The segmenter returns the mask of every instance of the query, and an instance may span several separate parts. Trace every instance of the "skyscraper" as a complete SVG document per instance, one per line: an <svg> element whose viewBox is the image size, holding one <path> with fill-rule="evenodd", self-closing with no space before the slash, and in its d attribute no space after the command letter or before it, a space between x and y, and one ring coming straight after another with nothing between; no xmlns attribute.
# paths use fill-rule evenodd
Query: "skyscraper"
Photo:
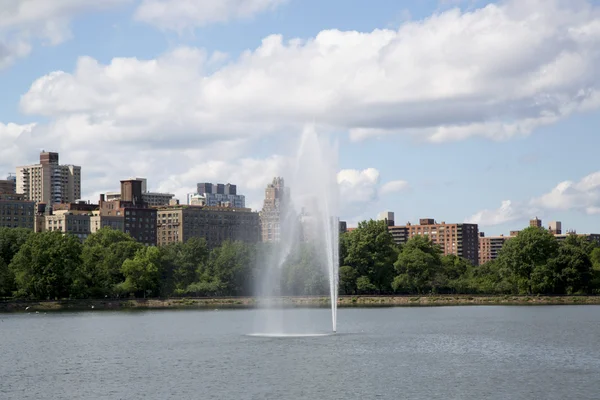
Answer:
<svg viewBox="0 0 600 400"><path fill-rule="evenodd" d="M51 152L42 152L40 155L40 163L38 164L17 167L16 172L16 187L17 193L24 194L26 199L39 203L53 204L58 203L70 203L75 202L81 198L81 167L73 165L59 165L59 154Z"/></svg>
<svg viewBox="0 0 600 400"><path fill-rule="evenodd" d="M289 203L290 197L289 188L286 188L282 177L275 177L265 190L265 197L262 211L260 213L262 240L264 242L279 242L281 235L281 224L286 208Z"/></svg>

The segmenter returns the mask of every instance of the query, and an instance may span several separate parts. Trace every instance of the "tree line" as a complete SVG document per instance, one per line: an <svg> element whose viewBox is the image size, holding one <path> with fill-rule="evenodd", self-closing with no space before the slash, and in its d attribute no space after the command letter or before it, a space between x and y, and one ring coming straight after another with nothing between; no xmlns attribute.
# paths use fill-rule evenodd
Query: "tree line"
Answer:
<svg viewBox="0 0 600 400"><path fill-rule="evenodd" d="M310 243L300 243L286 254L285 261L277 273L267 267L277 252L276 244L259 243L225 242L219 247L210 250L203 239L193 238L184 243L175 243L160 247L146 247L122 232L105 228L91 235L81 244L76 237L58 232L34 233L26 229L0 228L0 297L36 299L201 296L250 296L256 293L255 284L271 273L281 295L323 295L328 293L328 280L322 258ZM480 266L473 266L470 262L455 255L443 255L439 247L425 236L416 236L402 246L396 245L384 222L370 220L360 223L357 229L340 236L339 290L344 294L600 294L600 247L574 234L559 244L553 235L543 228L528 228L506 242L497 259Z"/></svg>
<svg viewBox="0 0 600 400"><path fill-rule="evenodd" d="M271 244L252 244L226 241L218 248L208 249L205 239L193 238L184 243L175 243L160 247L144 246L123 232L106 228L90 235L82 244L75 236L54 232L35 233L29 230L14 228L0 228L0 298L53 299L194 296L250 296L254 294L255 283L264 271L266 262L274 251ZM327 279L311 246L303 244L291 251L278 276L281 287L280 293L288 295L315 295L324 294L328 287Z"/></svg>
<svg viewBox="0 0 600 400"><path fill-rule="evenodd" d="M544 294L549 295L600 294L600 247L581 236L570 235L561 243L545 228L530 227L522 231L515 237L505 242L496 259L479 266L474 266L467 260L454 255L443 255L441 249L426 236L415 236L402 246L396 246L383 221L366 221L359 224L358 229L341 236L340 291L346 294L370 294L374 293L417 294L437 293L444 294Z"/></svg>

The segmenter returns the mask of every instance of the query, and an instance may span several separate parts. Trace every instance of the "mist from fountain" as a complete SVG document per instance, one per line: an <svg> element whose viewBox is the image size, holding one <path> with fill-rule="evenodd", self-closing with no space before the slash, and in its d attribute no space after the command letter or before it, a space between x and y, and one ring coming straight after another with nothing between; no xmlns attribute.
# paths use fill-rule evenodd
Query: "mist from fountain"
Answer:
<svg viewBox="0 0 600 400"><path fill-rule="evenodd" d="M315 261L323 267L323 274L328 277L331 308L332 332L337 332L337 312L339 261L339 191L337 181L337 146L318 136L314 125L303 129L294 163L294 171L290 179L286 180L286 187L290 188L287 200L282 203L281 212L280 239L278 243L273 243L263 257L262 275L258 278L256 294L260 299L259 306L264 305L260 330L269 336L278 335L282 336L298 334L298 330L315 328L308 326L298 326L298 321L286 321L282 307L272 301L285 294L282 290L282 269L288 257L303 241L308 241L315 250Z"/></svg>

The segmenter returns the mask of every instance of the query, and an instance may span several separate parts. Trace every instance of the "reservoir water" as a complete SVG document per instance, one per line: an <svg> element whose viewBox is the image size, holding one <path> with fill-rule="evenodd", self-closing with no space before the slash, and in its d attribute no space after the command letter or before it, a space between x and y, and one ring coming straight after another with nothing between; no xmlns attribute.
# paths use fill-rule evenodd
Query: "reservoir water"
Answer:
<svg viewBox="0 0 600 400"><path fill-rule="evenodd" d="M326 333L331 325L331 312L327 309L293 309L282 312L297 336L284 338L252 336L261 310L106 312L28 314L0 314L0 399L345 399L513 399L600 399L600 306L490 306L460 307L339 309L337 335L304 336L308 333Z"/></svg>

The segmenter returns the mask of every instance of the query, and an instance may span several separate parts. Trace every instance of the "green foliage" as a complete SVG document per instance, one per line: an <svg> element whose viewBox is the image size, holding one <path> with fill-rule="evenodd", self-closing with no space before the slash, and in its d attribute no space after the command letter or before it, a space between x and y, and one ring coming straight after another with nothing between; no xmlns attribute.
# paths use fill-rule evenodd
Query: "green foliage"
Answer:
<svg viewBox="0 0 600 400"><path fill-rule="evenodd" d="M558 254L558 244L554 236L547 230L535 227L530 227L520 232L517 236L507 241L504 245L498 257L498 262L501 268L505 268L510 272L513 287L513 291L523 294L529 294L538 293L547 285L548 275L548 262Z"/></svg>
<svg viewBox="0 0 600 400"><path fill-rule="evenodd" d="M292 251L283 266L282 277L282 286L284 293L291 295L322 295L328 293L328 282L326 272L326 266L321 263L322 258L318 254L315 248L311 245L307 243L303 243Z"/></svg>
<svg viewBox="0 0 600 400"><path fill-rule="evenodd" d="M202 271L208 261L209 251L204 238L190 238L186 243L174 243L161 248L161 259L163 268L162 272L161 287L161 294L166 295L174 293L181 294L185 294L188 287L198 280L198 271Z"/></svg>
<svg viewBox="0 0 600 400"><path fill-rule="evenodd" d="M424 293L429 291L436 292L438 284L437 279L442 270L441 253L438 247L432 243L430 239L426 236L415 236L407 242L398 256L398 258L394 265L395 269L398 274L392 284L393 289L400 292L419 293Z"/></svg>
<svg viewBox="0 0 600 400"><path fill-rule="evenodd" d="M356 281L356 286L359 293L365 294L370 293L376 290L376 286L372 284L368 276L360 276Z"/></svg>
<svg viewBox="0 0 600 400"><path fill-rule="evenodd" d="M120 231L114 230L110 228L103 228L87 238L83 245L82 254L82 263L79 269L81 278L88 297L99 297L110 296L114 294L116 285L122 282L124 279L121 268L125 260L133 258L136 254L143 246L128 235Z"/></svg>
<svg viewBox="0 0 600 400"><path fill-rule="evenodd" d="M390 290L394 272L394 263L397 257L398 251L394 243L392 235L388 231L385 221L377 221L371 220L359 223L358 228L349 233L346 233L341 240L343 244L343 253L345 257L340 259L343 264L354 268L360 277L367 277L370 283L377 292L385 292Z"/></svg>
<svg viewBox="0 0 600 400"><path fill-rule="evenodd" d="M81 263L81 245L76 237L53 231L30 235L27 240L20 248L17 254L13 257L10 268L14 274L19 296L40 299L49 299L73 297L79 297L82 291L80 278L78 274L78 267Z"/></svg>
<svg viewBox="0 0 600 400"><path fill-rule="evenodd" d="M346 295L355 293L357 289L357 284L358 272L352 267L347 265L340 267L339 272L339 279L340 293Z"/></svg>
<svg viewBox="0 0 600 400"><path fill-rule="evenodd" d="M0 297L15 296L37 299L72 298L99 298L121 296L153 297L160 296L251 296L258 276L270 276L281 295L323 295L328 293L329 287L325 258L311 243L302 243L291 249L271 243L247 244L240 242L224 242L221 247L209 250L204 239L193 238L184 243L177 243L158 248L143 246L122 232L105 228L89 236L82 246L75 237L55 232L36 233L21 229L0 229ZM424 295L436 293L513 295L518 294L600 294L600 248L583 237L571 235L560 244L546 229L528 228L506 242L497 259L480 266L471 265L469 261L454 255L442 255L440 249L425 236L412 237L402 248L395 245L384 222L364 221L355 230L340 236L339 291L346 295L392 293ZM274 258L284 255L285 260L276 274L264 267Z"/></svg>
<svg viewBox="0 0 600 400"><path fill-rule="evenodd" d="M161 276L160 251L155 247L143 247L137 251L133 259L128 259L124 261L121 270L125 280L118 285L118 291L122 293L130 293L144 296L158 293L159 280Z"/></svg>
<svg viewBox="0 0 600 400"><path fill-rule="evenodd" d="M14 279L14 275L10 269L8 265L3 258L0 258L0 297L7 297L11 296L13 291L15 287Z"/></svg>

